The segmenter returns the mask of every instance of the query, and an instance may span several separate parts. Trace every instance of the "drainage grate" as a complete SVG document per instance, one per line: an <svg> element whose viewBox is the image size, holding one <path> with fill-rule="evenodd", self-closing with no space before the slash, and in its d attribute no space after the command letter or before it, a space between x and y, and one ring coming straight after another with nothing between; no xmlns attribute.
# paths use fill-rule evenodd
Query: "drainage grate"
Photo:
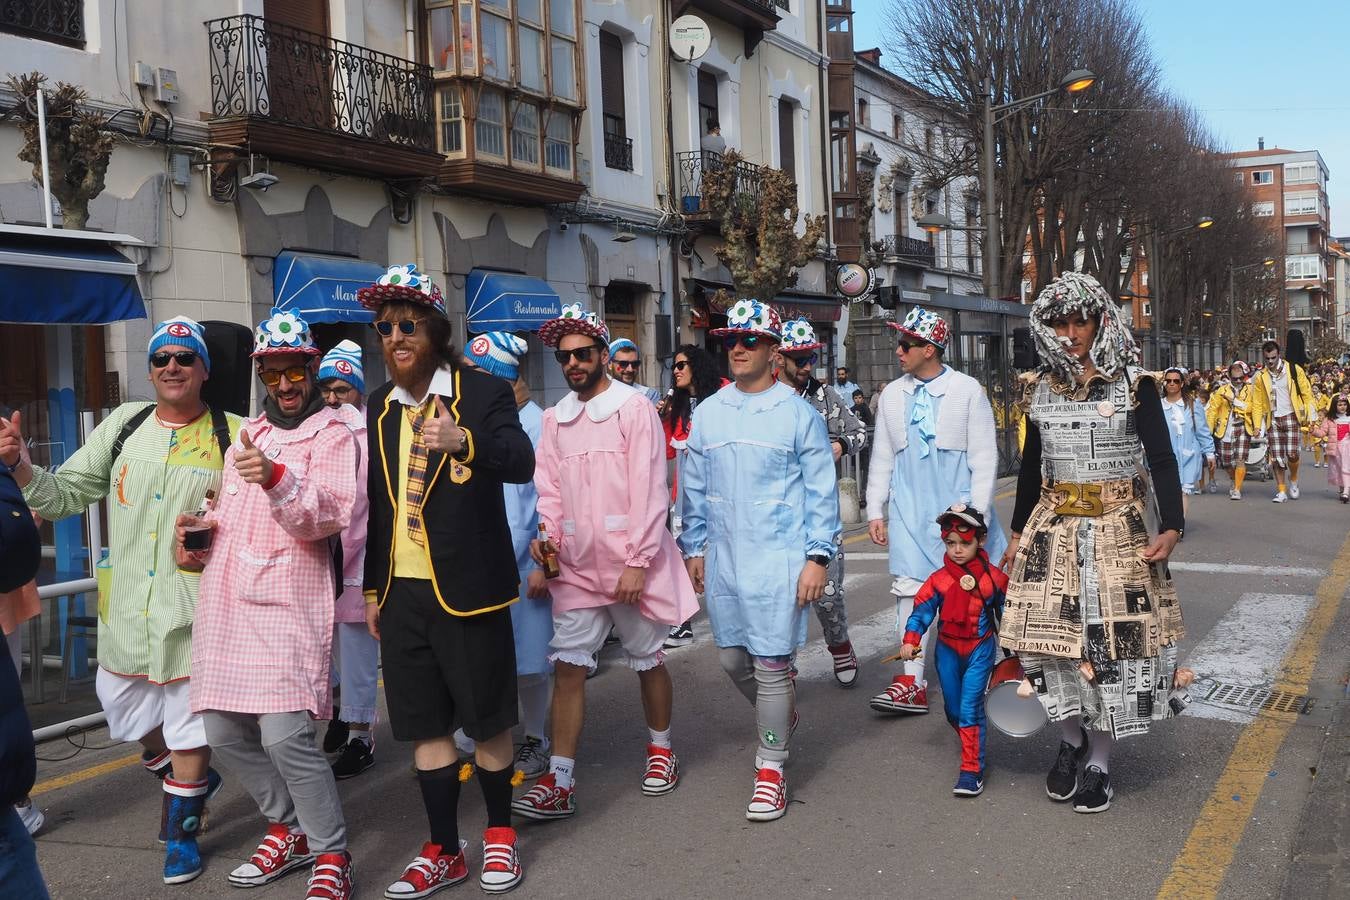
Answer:
<svg viewBox="0 0 1350 900"><path fill-rule="evenodd" d="M1207 692L1199 698L1203 702L1245 709L1260 710L1306 714L1311 710L1314 701L1306 695L1258 687L1233 685L1210 680Z"/></svg>

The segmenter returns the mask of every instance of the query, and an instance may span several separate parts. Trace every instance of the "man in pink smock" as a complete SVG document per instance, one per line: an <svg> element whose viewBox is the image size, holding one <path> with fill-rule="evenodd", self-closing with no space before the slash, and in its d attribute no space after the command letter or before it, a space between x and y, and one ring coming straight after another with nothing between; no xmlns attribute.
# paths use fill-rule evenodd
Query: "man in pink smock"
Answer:
<svg viewBox="0 0 1350 900"><path fill-rule="evenodd" d="M531 552L541 564L546 553L556 552L562 574L550 582L554 622L551 660L555 663L552 711L553 745L548 774L511 807L517 815L540 820L569 817L575 813L573 779L576 750L583 724L585 679L612 627L619 638L629 666L638 673L649 739L642 789L647 796L666 795L679 783L678 763L671 747L672 684L661 649L671 627L687 620L698 609L692 586L666 524L665 436L654 407L640 391L606 376L609 334L602 320L574 303L540 329L540 340L552 347L572 393L545 413L535 472L539 517L549 539L533 541Z"/></svg>
<svg viewBox="0 0 1350 900"><path fill-rule="evenodd" d="M179 570L206 562L199 579L185 572L179 585L185 596L199 596L193 634L192 710L202 714L210 747L250 793L268 822L268 831L250 860L228 874L232 885L248 888L266 884L297 868L312 864L306 900L347 900L352 894L351 865L343 816L332 771L317 743L314 720L331 717L330 670L340 535L349 523L357 494L358 433L364 429L362 417L351 408L327 409L317 383L319 357L307 324L293 313L277 311L257 328L253 357L266 392L263 414L246 422L226 457L221 496L205 521L212 525L210 550L191 553L184 547L187 529L202 523L193 516L179 516Z"/></svg>

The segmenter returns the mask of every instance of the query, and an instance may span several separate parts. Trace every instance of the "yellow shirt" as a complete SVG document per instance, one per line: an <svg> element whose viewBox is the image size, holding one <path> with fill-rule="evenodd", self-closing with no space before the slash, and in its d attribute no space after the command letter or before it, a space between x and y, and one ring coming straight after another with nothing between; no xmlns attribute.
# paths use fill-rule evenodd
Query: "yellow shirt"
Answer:
<svg viewBox="0 0 1350 900"><path fill-rule="evenodd" d="M407 516L408 461L413 440L412 430L407 413L400 414L399 458L402 462L393 541L393 577L430 580L432 576L429 553L426 547L417 543L412 539L406 526Z"/></svg>

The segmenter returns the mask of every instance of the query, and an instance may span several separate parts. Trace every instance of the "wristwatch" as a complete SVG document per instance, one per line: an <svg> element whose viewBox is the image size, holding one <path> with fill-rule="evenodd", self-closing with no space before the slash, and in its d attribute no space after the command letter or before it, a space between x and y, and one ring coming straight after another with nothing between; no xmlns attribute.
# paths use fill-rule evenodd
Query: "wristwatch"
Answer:
<svg viewBox="0 0 1350 900"><path fill-rule="evenodd" d="M823 554L809 554L807 557L808 561L813 562L823 567L828 567L831 557Z"/></svg>

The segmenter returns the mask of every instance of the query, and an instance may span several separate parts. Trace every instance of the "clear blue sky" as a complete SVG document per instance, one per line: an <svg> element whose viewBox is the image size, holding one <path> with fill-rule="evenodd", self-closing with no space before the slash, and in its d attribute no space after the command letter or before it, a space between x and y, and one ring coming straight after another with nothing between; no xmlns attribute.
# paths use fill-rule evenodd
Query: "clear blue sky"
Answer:
<svg viewBox="0 0 1350 900"><path fill-rule="evenodd" d="M1196 108L1218 140L1229 150L1256 149L1258 137L1264 137L1266 147L1320 151L1330 171L1329 193L1333 237L1350 234L1350 4L1321 0L1275 4L1253 0L1135 0L1169 90ZM855 47L887 46L886 11L895 0L861 0L855 3Z"/></svg>

